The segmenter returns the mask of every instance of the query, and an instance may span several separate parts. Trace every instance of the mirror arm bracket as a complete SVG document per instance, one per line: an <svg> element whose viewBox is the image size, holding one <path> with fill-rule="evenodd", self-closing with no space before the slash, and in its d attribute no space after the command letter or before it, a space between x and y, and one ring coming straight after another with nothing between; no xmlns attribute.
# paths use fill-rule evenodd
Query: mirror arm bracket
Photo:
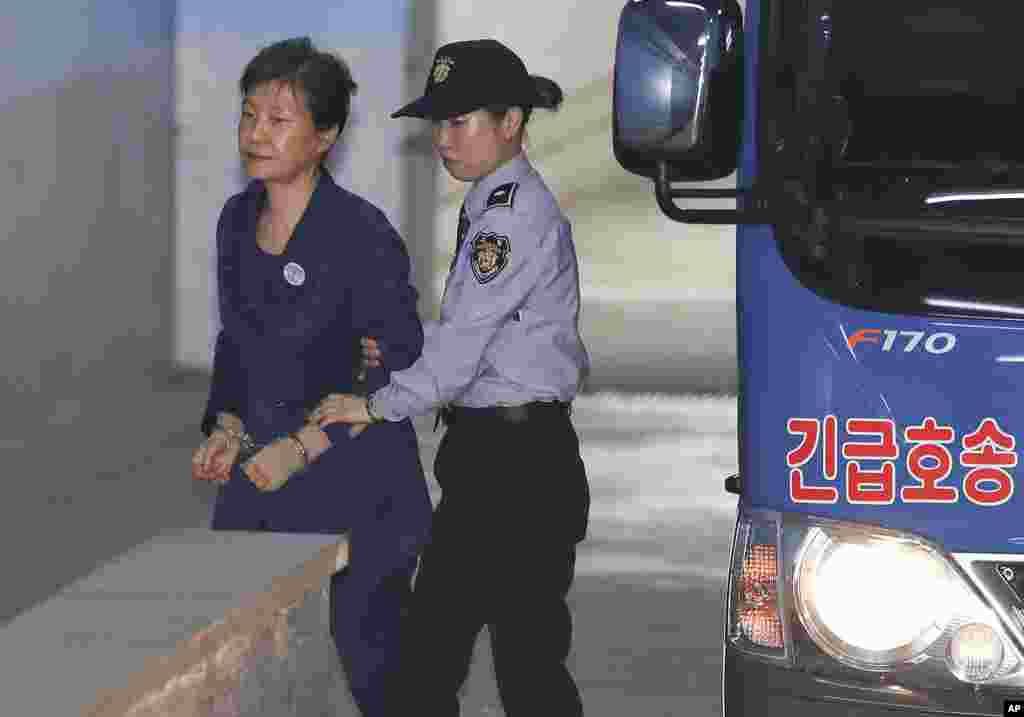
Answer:
<svg viewBox="0 0 1024 717"><path fill-rule="evenodd" d="M655 193L658 206L666 216L677 222L693 224L751 224L770 223L767 199L750 190L720 189L673 188L668 177L668 163L663 160L657 163L658 174L655 180ZM683 209L674 202L678 198L713 199L742 199L744 207L735 209Z"/></svg>

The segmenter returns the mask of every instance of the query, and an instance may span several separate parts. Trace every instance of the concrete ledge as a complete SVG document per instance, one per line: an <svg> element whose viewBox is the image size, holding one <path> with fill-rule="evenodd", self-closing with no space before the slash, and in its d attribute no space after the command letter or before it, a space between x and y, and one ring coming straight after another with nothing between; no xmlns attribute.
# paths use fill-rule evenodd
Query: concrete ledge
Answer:
<svg viewBox="0 0 1024 717"><path fill-rule="evenodd" d="M337 536L218 532L201 529L158 537L103 566L49 600L15 619L0 631L0 686L4 714L115 717L320 714L344 706L349 697L328 630L327 578L348 561L348 541Z"/></svg>
<svg viewBox="0 0 1024 717"><path fill-rule="evenodd" d="M298 611L315 608L326 580L348 561L348 542L326 545L289 575L274 578L267 591L246 597L241 604L229 610L226 616L182 641L170 655L148 659L139 671L128 677L126 686L101 691L98 701L82 711L83 717L155 717L159 715L191 716L249 714L244 703L254 701L254 696L243 694L244 677L266 658L284 662L296 646L294 636L297 630L320 628L326 634L327 623L322 620L301 621L297 619ZM330 662L326 659L322 667L327 668Z"/></svg>

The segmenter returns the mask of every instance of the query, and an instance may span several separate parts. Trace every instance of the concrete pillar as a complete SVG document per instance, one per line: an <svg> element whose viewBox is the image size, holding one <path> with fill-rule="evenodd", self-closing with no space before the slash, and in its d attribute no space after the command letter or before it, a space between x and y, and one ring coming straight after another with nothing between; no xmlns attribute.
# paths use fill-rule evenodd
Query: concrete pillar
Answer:
<svg viewBox="0 0 1024 717"><path fill-rule="evenodd" d="M419 311L423 318L436 318L441 303L434 284L434 260L436 253L435 218L439 193L438 164L430 139L430 125L422 120L402 118L404 136L400 145L402 154L402 189L404 197L400 231L405 241L412 260L414 283L420 294ZM438 4L436 0L418 0L409 4L410 30L404 65L406 102L421 96L424 90L428 71L438 44Z"/></svg>

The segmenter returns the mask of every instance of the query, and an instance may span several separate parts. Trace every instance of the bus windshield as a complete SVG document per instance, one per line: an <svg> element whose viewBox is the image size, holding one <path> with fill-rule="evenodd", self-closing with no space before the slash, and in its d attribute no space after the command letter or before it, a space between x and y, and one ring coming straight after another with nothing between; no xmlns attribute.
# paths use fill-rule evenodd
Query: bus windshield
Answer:
<svg viewBox="0 0 1024 717"><path fill-rule="evenodd" d="M832 4L832 44L826 79L848 105L851 131L842 158L849 161L922 161L970 163L982 160L1024 163L1024 143L1020 140L1024 114L1024 77L1017 68L1021 40L1020 29L1024 14L1019 3L935 0L897 0L898 12L893 12L893 0L835 0Z"/></svg>
<svg viewBox="0 0 1024 717"><path fill-rule="evenodd" d="M773 0L778 32L775 59L766 66L763 116L773 118L777 139L763 143L765 164L776 175L770 180L783 189L775 223L786 261L802 281L834 300L877 310L1024 317L1024 301L1016 268L1024 263L1024 78L1013 65L1024 11L1018 3L935 0Z"/></svg>

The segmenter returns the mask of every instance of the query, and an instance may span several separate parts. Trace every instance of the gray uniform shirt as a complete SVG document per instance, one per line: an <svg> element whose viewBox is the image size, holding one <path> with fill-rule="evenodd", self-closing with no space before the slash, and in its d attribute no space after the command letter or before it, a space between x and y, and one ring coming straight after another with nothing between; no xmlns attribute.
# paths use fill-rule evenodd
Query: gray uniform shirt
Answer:
<svg viewBox="0 0 1024 717"><path fill-rule="evenodd" d="M578 330L580 300L578 266L570 225L549 188L522 153L476 182L464 200L467 223L461 220L459 246L448 275L439 320L425 323L425 341L421 357L410 368L392 373L390 383L373 394L373 412L390 421L424 414L447 402L472 407L519 405L534 401L572 401L589 370L589 359Z"/></svg>

